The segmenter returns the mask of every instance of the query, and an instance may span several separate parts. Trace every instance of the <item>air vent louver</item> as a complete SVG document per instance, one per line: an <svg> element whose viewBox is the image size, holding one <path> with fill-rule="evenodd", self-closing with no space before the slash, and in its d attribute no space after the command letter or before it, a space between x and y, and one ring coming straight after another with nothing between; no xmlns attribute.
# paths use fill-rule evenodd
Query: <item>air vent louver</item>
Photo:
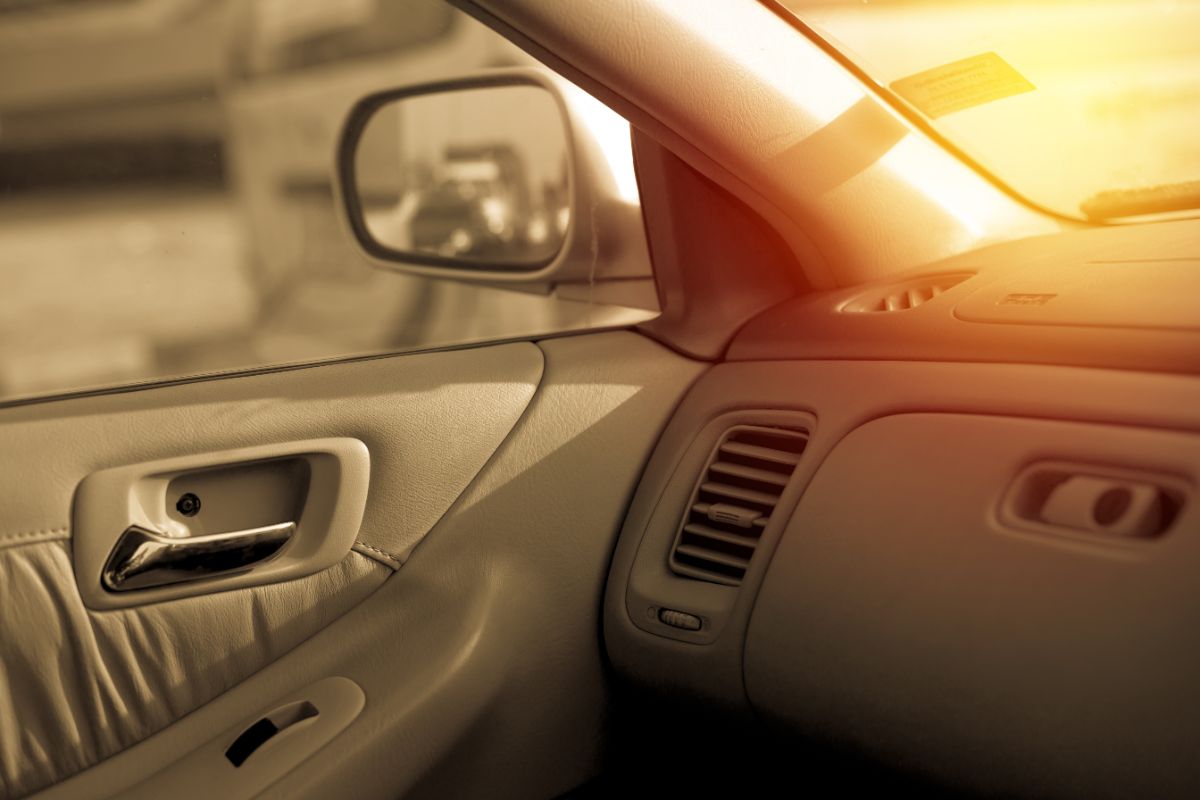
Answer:
<svg viewBox="0 0 1200 800"><path fill-rule="evenodd" d="M843 311L856 313L867 312L888 312L910 310L919 306L950 289L972 276L971 274L954 274L950 275L929 276L882 288L878 288L862 294L842 307Z"/></svg>
<svg viewBox="0 0 1200 800"><path fill-rule="evenodd" d="M678 532L670 557L670 566L675 573L692 578L732 586L740 585L763 531L806 446L807 434L796 430L754 426L739 426L729 430L715 449L693 494L690 506Z"/></svg>

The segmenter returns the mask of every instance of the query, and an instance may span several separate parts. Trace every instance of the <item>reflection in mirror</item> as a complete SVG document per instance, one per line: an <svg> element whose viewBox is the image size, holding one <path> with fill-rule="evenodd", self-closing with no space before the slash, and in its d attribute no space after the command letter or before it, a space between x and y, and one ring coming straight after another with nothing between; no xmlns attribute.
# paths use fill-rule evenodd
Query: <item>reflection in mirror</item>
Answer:
<svg viewBox="0 0 1200 800"><path fill-rule="evenodd" d="M563 119L555 97L539 86L519 84L481 87L406 97L383 103L366 122L355 152L355 174L359 203L367 232L376 243L390 250L418 257L436 256L476 267L490 264L533 269L550 262L562 246L570 219L568 143Z"/></svg>

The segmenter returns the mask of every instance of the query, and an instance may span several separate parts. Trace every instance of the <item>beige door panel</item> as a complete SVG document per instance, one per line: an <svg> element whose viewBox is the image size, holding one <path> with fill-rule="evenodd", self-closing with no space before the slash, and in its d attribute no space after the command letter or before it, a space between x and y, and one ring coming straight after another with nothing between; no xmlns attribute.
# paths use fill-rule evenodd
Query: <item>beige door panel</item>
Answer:
<svg viewBox="0 0 1200 800"><path fill-rule="evenodd" d="M0 682L0 797L16 798L74 775L161 730L286 653L355 606L383 584L391 570L356 552L324 571L291 581L105 612L87 610L78 596L67 540L0 550Z"/></svg>
<svg viewBox="0 0 1200 800"><path fill-rule="evenodd" d="M488 347L392 357L171 386L124 394L111 394L0 410L0 481L5 487L0 547L42 530L67 531L73 494L86 475L107 468L248 447L328 437L349 437L361 440L369 450L373 479L356 548L396 568L476 474L525 409L540 380L543 364L542 352L531 342Z"/></svg>
<svg viewBox="0 0 1200 800"><path fill-rule="evenodd" d="M543 352L531 343L366 360L0 409L0 798L16 798L70 777L160 731L285 654L375 591L446 512L497 449L525 411L543 375ZM318 459L332 447L342 447L342 462L370 475L365 502L338 475L320 482L340 497L323 504L329 520L303 502L296 521L310 551L295 572L257 576L276 582L246 587L238 576L203 582L207 593L156 602L171 591L139 590L149 602L129 608L104 608L98 565L127 524L186 527L156 494L176 478L200 475L206 465L236 469L277 456ZM125 507L109 518L100 513L93 537L88 482L97 483L97 499ZM225 526L264 521L234 509L196 533L221 534ZM121 477L101 492L97 477ZM239 716L253 712L262 702L247 702Z"/></svg>
<svg viewBox="0 0 1200 800"><path fill-rule="evenodd" d="M294 757L262 797L393 797L409 793L448 796L554 796L589 778L599 763L606 695L598 616L608 562L629 498L661 427L702 367L629 332L550 339L538 345L545 354L545 373L528 407L482 468L393 577L338 620L184 718L46 792L44 797L103 797L128 792L185 798L208 796L208 788L177 767L220 755L258 713L294 699L327 678L345 678L362 689L365 704L346 730L297 764ZM244 762L263 770L292 749L287 729ZM155 608L274 590L328 574L328 570L297 581L142 607ZM381 460L364 427L319 432L358 436L372 449L372 499L381 480ZM221 792L228 800L253 794L250 784L235 781ZM476 425L475 411L449 415L457 428ZM375 509L369 497L364 534ZM442 421L429 414L424 424L438 427ZM471 352L496 355L503 347Z"/></svg>

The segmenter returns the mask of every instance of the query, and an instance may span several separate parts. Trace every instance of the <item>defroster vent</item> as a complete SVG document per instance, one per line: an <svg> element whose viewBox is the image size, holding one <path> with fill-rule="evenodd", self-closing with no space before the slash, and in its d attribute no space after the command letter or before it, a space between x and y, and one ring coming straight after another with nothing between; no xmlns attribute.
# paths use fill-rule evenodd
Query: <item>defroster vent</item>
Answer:
<svg viewBox="0 0 1200 800"><path fill-rule="evenodd" d="M763 532L804 451L808 438L807 433L791 429L757 426L738 426L727 431L713 452L693 494L688 512L683 520L670 555L670 566L675 573L691 578L733 586L741 583Z"/></svg>
<svg viewBox="0 0 1200 800"><path fill-rule="evenodd" d="M855 313L868 312L889 312L910 310L915 309L973 276L969 273L921 277L888 287L872 289L860 295L842 307L842 311Z"/></svg>

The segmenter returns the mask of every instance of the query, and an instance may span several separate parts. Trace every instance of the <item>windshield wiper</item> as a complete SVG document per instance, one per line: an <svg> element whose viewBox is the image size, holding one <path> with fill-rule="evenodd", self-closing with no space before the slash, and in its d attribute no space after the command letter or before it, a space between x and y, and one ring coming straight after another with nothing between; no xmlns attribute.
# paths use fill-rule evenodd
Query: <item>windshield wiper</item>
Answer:
<svg viewBox="0 0 1200 800"><path fill-rule="evenodd" d="M1200 181L1189 181L1134 189L1105 190L1097 193L1081 203L1080 209L1089 219L1100 220L1171 212L1192 209L1200 205Z"/></svg>

